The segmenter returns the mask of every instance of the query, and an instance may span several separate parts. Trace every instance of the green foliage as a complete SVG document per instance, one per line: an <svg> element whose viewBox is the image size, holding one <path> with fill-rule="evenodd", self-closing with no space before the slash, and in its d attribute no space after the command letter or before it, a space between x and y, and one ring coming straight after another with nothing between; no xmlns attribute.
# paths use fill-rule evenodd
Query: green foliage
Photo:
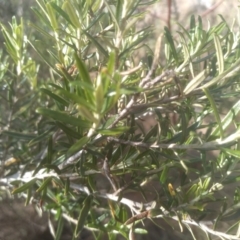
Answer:
<svg viewBox="0 0 240 240"><path fill-rule="evenodd" d="M140 26L145 14L139 10L151 4L146 1L100 0L94 1L56 0L52 1L37 0L37 7L32 8L39 21L28 23L22 20L18 21L13 17L11 27L1 24L2 31L8 56L1 55L0 74L1 96L1 143L0 152L3 158L2 181L9 180L13 194L23 194L28 205L32 197L37 199L43 209L54 214L58 224L54 238L60 239L64 218L75 226L72 239L77 239L84 227L90 229L96 239L101 239L102 234L107 234L109 239L116 239L118 233L127 239L132 239L134 234L145 234L146 230L134 226L145 218L162 219L171 225L177 222L181 228L186 228L196 240L198 232L192 230L192 226L196 226L204 232L209 240L211 235L216 235L224 239L237 239L238 221L234 221L226 233L218 231L218 225L239 210L239 190L236 184L239 180L239 145L240 131L238 126L240 106L238 98L240 61L239 48L239 32L234 32L222 18L219 24L204 30L200 16L197 21L192 17L190 21L190 28L186 29L179 24L181 31L173 35L166 27L156 43L155 50L151 50L148 41L153 34L153 27ZM154 127L146 130L147 121L145 116L152 116ZM204 220L209 215L214 226L209 227ZM233 190L230 194L225 191L226 187ZM133 200L135 194L139 196L138 201ZM146 62L146 54L152 61ZM212 203L216 204L216 208L211 209ZM14 179L12 173L19 173ZM24 32L26 23L28 32Z"/></svg>

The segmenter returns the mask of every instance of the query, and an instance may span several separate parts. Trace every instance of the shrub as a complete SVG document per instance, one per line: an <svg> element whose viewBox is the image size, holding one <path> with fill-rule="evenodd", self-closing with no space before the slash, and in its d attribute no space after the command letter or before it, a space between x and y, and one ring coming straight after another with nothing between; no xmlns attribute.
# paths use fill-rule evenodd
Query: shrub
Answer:
<svg viewBox="0 0 240 240"><path fill-rule="evenodd" d="M39 207L54 214L57 224L56 230L53 234L56 240L60 238L65 219L74 225L73 239L77 239L83 228L91 230L95 239L101 239L105 233L109 239L115 239L119 235L133 240L136 233L146 234L146 227L136 224L148 218L161 227L167 222L175 228L178 223L181 230L188 229L195 240L201 229L208 238L218 236L224 239L238 239L238 222L234 217L239 208L239 189L236 185L239 179L238 161L240 154L238 149L240 133L238 127L239 103L239 32L235 32L228 26L223 17L218 25L203 30L201 18L191 17L189 30L179 24L181 31L173 34L166 28L156 41L156 46L152 47L148 42L154 35L154 28L140 24L145 15L141 9L151 4L147 1L100 1L63 1L59 0L51 1L38 0L33 10L38 20L27 25L24 21L13 18L10 28L2 24L2 31L8 56L1 55L1 137L2 146L0 150L4 160L1 180L13 193L25 197L27 205L34 199ZM228 230L220 231L222 221L228 221L233 218ZM150 118L153 122L152 127L148 126Z"/></svg>

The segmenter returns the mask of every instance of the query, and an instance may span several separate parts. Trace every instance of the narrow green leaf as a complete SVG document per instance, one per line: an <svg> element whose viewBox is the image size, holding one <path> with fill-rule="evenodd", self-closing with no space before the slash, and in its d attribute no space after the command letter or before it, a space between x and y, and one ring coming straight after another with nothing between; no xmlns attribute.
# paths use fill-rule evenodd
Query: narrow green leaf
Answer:
<svg viewBox="0 0 240 240"><path fill-rule="evenodd" d="M84 107L85 107L90 110L93 111L95 110L95 106L87 101L86 99L74 93L71 93L64 89L60 89L62 90L58 90L57 92L64 95L67 99L72 100L74 104L76 103Z"/></svg>
<svg viewBox="0 0 240 240"><path fill-rule="evenodd" d="M77 126L84 128L88 128L92 125L87 121L85 121L78 118L72 116L66 113L58 111L48 109L44 108L39 108L35 111L38 113L43 115L47 117L49 117L57 121L58 121L72 125Z"/></svg>
<svg viewBox="0 0 240 240"><path fill-rule="evenodd" d="M81 24L79 20L79 16L77 15L76 10L70 1L65 1L63 4L62 8L65 10L72 24L74 24L75 27L79 29L81 28Z"/></svg>
<svg viewBox="0 0 240 240"><path fill-rule="evenodd" d="M48 3L47 2L46 7L48 14L51 25L55 32L58 28L58 24L55 14L55 12L54 12L52 7L50 3Z"/></svg>
<svg viewBox="0 0 240 240"><path fill-rule="evenodd" d="M83 207L79 215L76 227L74 233L75 238L77 238L83 229L85 222L87 218L89 212L91 208L92 202L92 196L90 195L91 196L87 196L85 200L84 199Z"/></svg>
<svg viewBox="0 0 240 240"><path fill-rule="evenodd" d="M44 180L40 187L36 190L37 193L42 191L47 188L50 183L51 183L52 179L52 177L48 177L48 178Z"/></svg>
<svg viewBox="0 0 240 240"><path fill-rule="evenodd" d="M188 122L186 110L182 109L180 112L181 126L181 134L182 132L181 137L180 144L184 144L184 143L188 137L188 130L187 132ZM183 168L187 169L184 163L183 163L185 167Z"/></svg>
<svg viewBox="0 0 240 240"><path fill-rule="evenodd" d="M213 38L213 34L216 33L214 34L220 35L223 30L226 26L226 22L222 22L220 23L216 26L213 27L209 30L208 35L212 37L209 38L209 40Z"/></svg>
<svg viewBox="0 0 240 240"><path fill-rule="evenodd" d="M55 238L54 240L60 240L62 237L62 233L64 225L64 219L61 213L60 214L60 215L57 222L58 222L58 224L56 233Z"/></svg>
<svg viewBox="0 0 240 240"><path fill-rule="evenodd" d="M88 185L92 192L93 192L97 191L96 186L96 182L93 176L92 175L88 175L87 177L88 183Z"/></svg>
<svg viewBox="0 0 240 240"><path fill-rule="evenodd" d="M82 147L88 143L89 139L89 137L85 136L80 139L72 146L71 147L68 151L67 154L67 156L69 156L78 151L81 149L82 149Z"/></svg>
<svg viewBox="0 0 240 240"><path fill-rule="evenodd" d="M48 140L47 155L47 164L51 164L52 160L53 150L53 142L52 135L51 135Z"/></svg>
<svg viewBox="0 0 240 240"><path fill-rule="evenodd" d="M196 197L198 188L199 188L198 184L193 184L187 192L186 195L188 200L192 200L191 199Z"/></svg>
<svg viewBox="0 0 240 240"><path fill-rule="evenodd" d="M79 166L81 175L84 176L85 174L84 164L86 161L86 151L84 150L82 150L82 153L80 159L80 165Z"/></svg>
<svg viewBox="0 0 240 240"><path fill-rule="evenodd" d="M10 34L7 30L8 29L5 29L3 25L1 25L2 27L2 32L5 40L5 44L8 52L15 62L17 65L17 63L19 59L18 53L17 44L14 39L15 38L12 38Z"/></svg>
<svg viewBox="0 0 240 240"><path fill-rule="evenodd" d="M84 63L79 57L77 53L75 52L74 56L76 61L76 65L78 69L80 77L81 77L82 82L83 82L89 85L89 86L93 86L93 83L90 77L89 72ZM93 92L88 90L89 88L85 89L84 88L84 93L86 100L90 103L88 104L95 104L95 100ZM93 105L91 105L92 106L91 110L92 108L93 110Z"/></svg>
<svg viewBox="0 0 240 240"><path fill-rule="evenodd" d="M103 47L96 39L96 38L92 36L86 31L84 31L84 33L89 39L96 47L107 59L108 57L108 53Z"/></svg>
<svg viewBox="0 0 240 240"><path fill-rule="evenodd" d="M77 48L74 42L72 44L68 42L70 41L68 39L67 41L60 37L57 38L69 47L75 51L77 51ZM74 38L72 35L71 38ZM67 34L66 32L65 34Z"/></svg>
<svg viewBox="0 0 240 240"><path fill-rule="evenodd" d="M97 123L99 119L99 114L98 117L95 113L94 115L95 112L93 112L89 109L83 106L79 105L77 108L79 113L83 118L88 120L89 121L93 123Z"/></svg>
<svg viewBox="0 0 240 240"><path fill-rule="evenodd" d="M123 7L124 3L123 0L117 0L116 13L116 21L119 23L121 23L122 17Z"/></svg>
<svg viewBox="0 0 240 240"><path fill-rule="evenodd" d="M80 88L84 89L84 91L94 92L95 89L92 84L93 83L89 84L89 83L77 80L75 81L69 83L70 88L72 86L82 87Z"/></svg>
<svg viewBox="0 0 240 240"><path fill-rule="evenodd" d="M53 127L52 127L36 137L31 140L28 144L29 148L30 147L32 146L38 142L40 142L42 140L47 138L51 133L55 127L54 125Z"/></svg>
<svg viewBox="0 0 240 240"><path fill-rule="evenodd" d="M108 74L112 75L114 73L115 67L115 61L116 55L115 57L115 52L112 51L109 56L108 65L107 63L107 68Z"/></svg>
<svg viewBox="0 0 240 240"><path fill-rule="evenodd" d="M139 6L143 5L144 7L144 2L143 4L142 0L137 0L135 1L128 1L128 11L129 9L128 15L124 18L128 19L131 18L133 14L136 10L138 7ZM154 0L153 1L149 1L145 2L147 6L148 6L156 1Z"/></svg>
<svg viewBox="0 0 240 240"><path fill-rule="evenodd" d="M209 177L205 179L203 183L203 188L202 186L203 190L203 191L207 191L210 183L211 181L211 177Z"/></svg>
<svg viewBox="0 0 240 240"><path fill-rule="evenodd" d="M165 184L168 176L168 172L169 168L165 166L164 167L160 177L160 182L163 184Z"/></svg>
<svg viewBox="0 0 240 240"><path fill-rule="evenodd" d="M240 150L230 149L224 148L223 151L227 153L227 154L240 159Z"/></svg>
<svg viewBox="0 0 240 240"><path fill-rule="evenodd" d="M200 40L201 42L202 38L202 32L203 30L202 19L199 15L198 18L198 24L196 28L196 32L197 40L199 41Z"/></svg>
<svg viewBox="0 0 240 240"><path fill-rule="evenodd" d="M57 13L65 19L69 24L73 26L73 24L67 13L63 11L60 7L53 2L50 2L50 5L53 6L51 7L55 9Z"/></svg>
<svg viewBox="0 0 240 240"><path fill-rule="evenodd" d="M34 183L38 180L36 179L37 178L33 179L28 182L24 184L20 187L17 188L12 191L12 194L20 193L25 191L29 189L33 184L36 184Z"/></svg>
<svg viewBox="0 0 240 240"><path fill-rule="evenodd" d="M240 58L238 59L237 59L235 63L230 67L227 69L221 74L220 74L216 77L211 80L202 86L201 85L201 89L210 87L211 86L217 83L218 85L219 83L222 79L224 79L225 76L231 73L235 73L238 74L240 63Z"/></svg>
<svg viewBox="0 0 240 240"><path fill-rule="evenodd" d="M211 95L209 90L207 89L203 89L203 90L207 97L212 107L214 115L218 125L219 125L220 137L222 140L224 137L224 133L221 120L219 115L217 107L214 100Z"/></svg>
<svg viewBox="0 0 240 240"><path fill-rule="evenodd" d="M70 188L70 181L68 177L65 181L64 195L67 196L68 196Z"/></svg>
<svg viewBox="0 0 240 240"><path fill-rule="evenodd" d="M26 141L32 140L32 139L36 137L36 135L34 134L20 133L22 132L6 131L8 130L4 131L1 133L7 135L16 139L20 139Z"/></svg>
<svg viewBox="0 0 240 240"><path fill-rule="evenodd" d="M166 27L164 27L164 34L167 41L167 43L169 46L171 50L173 57L175 60L178 66L178 54L177 54L173 39L171 34L168 28Z"/></svg>
<svg viewBox="0 0 240 240"><path fill-rule="evenodd" d="M96 83L95 93L96 105L96 113L101 114L104 103L104 95L105 95L103 87L103 83L101 75L100 74L97 78Z"/></svg>
<svg viewBox="0 0 240 240"><path fill-rule="evenodd" d="M204 70L201 72L194 78L188 83L183 92L186 94L188 94L195 90L202 82L206 79L208 71L206 70Z"/></svg>
<svg viewBox="0 0 240 240"><path fill-rule="evenodd" d="M48 18L47 18L40 12L38 8L34 7L31 8L32 10L35 14L39 20L41 23L41 21L47 26L49 26L49 23Z"/></svg>
<svg viewBox="0 0 240 240"><path fill-rule="evenodd" d="M227 51L224 56L225 57L227 57L231 54L234 42L234 34L231 32L229 32L227 40Z"/></svg>
<svg viewBox="0 0 240 240"><path fill-rule="evenodd" d="M57 69L63 77L65 79L69 82L71 82L75 80L74 77L71 76L68 72L66 68L61 64L57 64L55 65ZM48 51L51 56L57 61L55 62L61 62L61 61L53 52L49 51Z"/></svg>
<svg viewBox="0 0 240 240"><path fill-rule="evenodd" d="M79 73L80 76L83 81L88 83L88 84L92 85L92 82L90 77L89 72L82 60L81 60L76 52L74 53L74 57L76 61L76 63Z"/></svg>
<svg viewBox="0 0 240 240"><path fill-rule="evenodd" d="M65 132L68 136L73 138L78 139L81 137L81 134L77 132L75 128L71 128L59 122L56 122L56 125L60 128L61 128L63 132Z"/></svg>
<svg viewBox="0 0 240 240"><path fill-rule="evenodd" d="M179 72L179 69L182 69L190 60L191 62L190 55L188 44L183 33L179 32L178 33L180 37L180 39L182 46L182 50L184 54L184 63L181 64L179 68L178 70L177 68L177 72Z"/></svg>
<svg viewBox="0 0 240 240"><path fill-rule="evenodd" d="M45 16L46 17L42 16L43 19L48 19L49 21L49 22L45 22L48 23L45 25L49 26L49 25L50 20L49 15L47 12L46 8L44 7L46 7L46 3L42 0L36 0L37 4L38 4L42 11L45 15Z"/></svg>
<svg viewBox="0 0 240 240"><path fill-rule="evenodd" d="M230 109L229 110L229 111L225 116L221 122L222 123L221 125L223 130L227 130L225 129L232 123L234 119L238 114L240 111L240 101L239 101ZM218 124L214 130L213 128L213 130L209 136L208 140L212 138L211 137L215 136L219 136L220 132L220 127Z"/></svg>
<svg viewBox="0 0 240 240"><path fill-rule="evenodd" d="M108 0L104 0L104 2L112 18L112 20L115 24L117 28L117 31L121 30L120 29L119 24L116 18L114 13L113 12L110 6L107 1Z"/></svg>
<svg viewBox="0 0 240 240"><path fill-rule="evenodd" d="M94 16L94 17L85 30L85 31L89 31L87 30L91 29L91 27L95 26L97 22L99 22L101 18L105 15L105 13L101 13Z"/></svg>
<svg viewBox="0 0 240 240"><path fill-rule="evenodd" d="M54 170L59 176L61 173L61 172L59 168L57 168L59 167L53 164L44 164L44 166L43 167L49 170ZM54 179L55 182L59 180L58 179Z"/></svg>
<svg viewBox="0 0 240 240"><path fill-rule="evenodd" d="M195 20L195 16L193 15L191 15L190 20L190 30L192 30L190 31L195 30L196 24Z"/></svg>
<svg viewBox="0 0 240 240"><path fill-rule="evenodd" d="M125 57L124 56L125 54L129 54L129 51L132 51L137 48L139 44L144 42L144 40L148 38L150 33L151 32L147 32L147 29L145 29L143 30L144 34L140 35L136 40L129 45L119 54L119 58Z"/></svg>
<svg viewBox="0 0 240 240"><path fill-rule="evenodd" d="M153 137L156 136L157 132L158 134L158 124L157 124L149 130L144 137L142 141L142 142L146 142Z"/></svg>
<svg viewBox="0 0 240 240"><path fill-rule="evenodd" d="M32 197L32 191L31 186L28 190L27 188L27 195L25 203L25 206L29 205L30 201Z"/></svg>
<svg viewBox="0 0 240 240"><path fill-rule="evenodd" d="M188 37L186 38L191 42L192 42L191 35L190 37L189 31L188 31L179 23L176 24L181 28L182 32L180 32L184 37Z"/></svg>
<svg viewBox="0 0 240 240"><path fill-rule="evenodd" d="M68 106L69 104L66 100L57 95L51 91L47 89L43 88L39 89L44 93L51 97L53 99L57 102L63 105L64 106Z"/></svg>
<svg viewBox="0 0 240 240"><path fill-rule="evenodd" d="M97 132L103 135L107 135L112 136L121 134L129 130L129 127L122 126L120 127L109 129L97 130Z"/></svg>
<svg viewBox="0 0 240 240"><path fill-rule="evenodd" d="M223 73L224 71L224 60L221 44L219 38L215 33L214 35L214 42L216 50L216 53L218 65L219 74Z"/></svg>
<svg viewBox="0 0 240 240"><path fill-rule="evenodd" d="M35 44L34 44L30 41L28 41L29 43L33 48L39 55L43 60L51 69L55 71L55 66L49 61L49 57L48 59L47 56L44 55L42 51L37 48Z"/></svg>

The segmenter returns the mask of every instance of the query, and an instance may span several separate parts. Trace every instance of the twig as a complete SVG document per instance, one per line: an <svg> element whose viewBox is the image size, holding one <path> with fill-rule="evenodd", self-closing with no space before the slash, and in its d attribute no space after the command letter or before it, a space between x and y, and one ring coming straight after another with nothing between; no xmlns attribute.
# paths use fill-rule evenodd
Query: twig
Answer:
<svg viewBox="0 0 240 240"><path fill-rule="evenodd" d="M115 184L112 176L110 170L109 163L107 158L104 159L106 160L104 160L102 169L104 174L109 181L114 191L116 192L117 190L116 184Z"/></svg>
<svg viewBox="0 0 240 240"><path fill-rule="evenodd" d="M112 137L108 137L107 140L111 142L111 141L120 144L129 145L135 147L141 147L149 149L150 148L154 148L177 149L186 149L184 150L190 149L194 149L211 150L218 149L223 146L228 145L234 144L236 141L236 140L240 138L240 130L235 133L231 135L227 138L222 140L221 139L214 141L198 144L181 145L173 143L171 144L161 144L151 143L137 142L126 140L116 138Z"/></svg>
<svg viewBox="0 0 240 240"><path fill-rule="evenodd" d="M145 218L147 218L149 215L149 211L144 211L138 214L133 216L127 220L124 224L124 225L128 225L133 223L138 220Z"/></svg>
<svg viewBox="0 0 240 240"><path fill-rule="evenodd" d="M133 106L136 101L136 96L134 95L127 105L120 113L116 120L107 128L110 129L116 126L118 122L127 116L130 112L131 107Z"/></svg>
<svg viewBox="0 0 240 240"><path fill-rule="evenodd" d="M149 71L148 75L144 78L142 80L139 85L139 87L141 87L145 89L152 87L156 84L164 80L163 79L163 78L171 76L175 76L174 72L172 70L164 72L159 76L158 76L151 80L153 71L154 71L156 63L154 63L153 69ZM134 104L137 102L138 94L135 94L131 99L127 105L120 113L117 118L108 128L109 129L110 129L116 126L119 121L128 116L133 108L139 106ZM172 81L174 79L170 79L166 81L160 86L167 84L167 83ZM174 98L169 98L170 101L174 100ZM159 57L158 55L157 57ZM156 61L155 59L154 61Z"/></svg>
<svg viewBox="0 0 240 240"><path fill-rule="evenodd" d="M119 199L119 197L113 194L101 193L96 192L92 194L96 197L98 197L111 200L115 202L119 202L127 206L137 214L139 214L141 209L144 207L142 206L148 207L148 204L144 204L137 202L132 201L126 198L123 198ZM82 185L73 183L71 183L70 186L73 189L78 190L82 192L86 192L86 187Z"/></svg>
<svg viewBox="0 0 240 240"><path fill-rule="evenodd" d="M239 236L228 234L214 230L210 228L204 224L200 222L201 223L198 223L191 219L192 220L182 220L183 223L197 226L198 227L204 231L216 236L226 238L224 239L233 240L238 240L240 239ZM173 218L175 218L174 216ZM176 218L175 220L177 220Z"/></svg>
<svg viewBox="0 0 240 240"><path fill-rule="evenodd" d="M144 87L145 83L149 82L154 74L157 68L160 56L161 46L162 44L163 34L160 34L156 43L155 49L153 62L150 70L145 78L143 78L139 85L139 87Z"/></svg>
<svg viewBox="0 0 240 240"><path fill-rule="evenodd" d="M164 72L160 75L151 80L151 76L148 75L141 81L140 86L141 87L145 88L143 89L148 89L152 87L158 83L163 81L165 77L169 77L169 79L163 82L159 87L165 85L173 80L173 78L170 78L175 76L175 72L174 74L173 70L168 70Z"/></svg>
<svg viewBox="0 0 240 240"><path fill-rule="evenodd" d="M139 66L133 68L126 71L120 72L120 75L123 76L129 75L139 70L140 68L141 70L142 64L137 65Z"/></svg>
<svg viewBox="0 0 240 240"><path fill-rule="evenodd" d="M85 150L81 150L79 151L70 157L65 160L62 164L58 165L58 167L60 170L69 165L71 165L77 162L75 161L78 160L81 156Z"/></svg>
<svg viewBox="0 0 240 240"><path fill-rule="evenodd" d="M150 87L151 86L152 86L159 82L163 81L163 80L165 77L174 76L174 74L173 70L168 70L162 73L162 74L158 76L153 79L151 79L152 77L150 73L152 72L150 70L146 77L142 79L139 85L139 87L145 88L145 89Z"/></svg>

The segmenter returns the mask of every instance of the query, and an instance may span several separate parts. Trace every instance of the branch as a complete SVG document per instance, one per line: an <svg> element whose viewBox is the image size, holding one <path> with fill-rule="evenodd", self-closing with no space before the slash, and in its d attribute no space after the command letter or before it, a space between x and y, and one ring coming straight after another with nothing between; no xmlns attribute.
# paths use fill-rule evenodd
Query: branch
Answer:
<svg viewBox="0 0 240 240"><path fill-rule="evenodd" d="M200 144L201 143L197 144L181 145L173 143L169 144L161 144L151 143L137 142L126 140L116 138L112 137L108 137L107 140L110 142L114 142L120 144L129 145L135 147L140 147L149 149L152 148L157 149L155 148L175 149L182 149L186 150L190 149L209 150L219 149L219 148L227 145L231 145L235 143L237 139L240 139L240 130L235 133L224 139L223 140L219 139L215 141L208 142Z"/></svg>
<svg viewBox="0 0 240 240"><path fill-rule="evenodd" d="M136 101L136 96L134 95L127 105L120 113L116 120L107 128L110 129L116 126L118 122L127 116L130 112L130 110Z"/></svg>
<svg viewBox="0 0 240 240"><path fill-rule="evenodd" d="M162 74L158 76L153 79L150 78L152 78L151 73L151 72L150 70L146 77L142 79L139 85L139 87L141 87L145 89L149 89L147 88L152 87L163 80L166 77L171 77L175 76L175 74L173 70L168 70L162 73ZM165 85L165 82L164 83Z"/></svg>
<svg viewBox="0 0 240 240"><path fill-rule="evenodd" d="M73 189L83 192L88 195L93 195L93 196L111 200L117 202L121 203L125 205L131 209L136 215L127 220L125 224L130 224L139 219L148 218L164 218L168 217L176 221L179 221L179 216L169 216L170 212L161 206L159 209L155 209L153 202L144 203L136 202L126 198L120 198L114 194L102 193L94 192L96 193L91 193L87 187L83 185L79 184L71 183L70 186ZM215 220L211 221L202 221L198 223L192 219L184 219L180 221L185 224L193 225L198 227L204 231L216 236L219 236L231 240L239 240L238 236L228 234L213 230L213 229L209 228L206 224L213 224ZM34 178L42 179L46 177L55 177L60 178L54 173L50 173L46 174L38 174L33 177L28 177L18 178L16 179L21 181L26 182ZM70 222L77 224L78 221L67 215L68 214L63 213L63 217ZM159 210L163 213L154 216L154 212L158 212ZM9 179L6 180L2 182L9 182ZM97 231L97 229L91 229L89 230ZM55 214L55 210L50 211ZM22 194L26 197L28 195Z"/></svg>

